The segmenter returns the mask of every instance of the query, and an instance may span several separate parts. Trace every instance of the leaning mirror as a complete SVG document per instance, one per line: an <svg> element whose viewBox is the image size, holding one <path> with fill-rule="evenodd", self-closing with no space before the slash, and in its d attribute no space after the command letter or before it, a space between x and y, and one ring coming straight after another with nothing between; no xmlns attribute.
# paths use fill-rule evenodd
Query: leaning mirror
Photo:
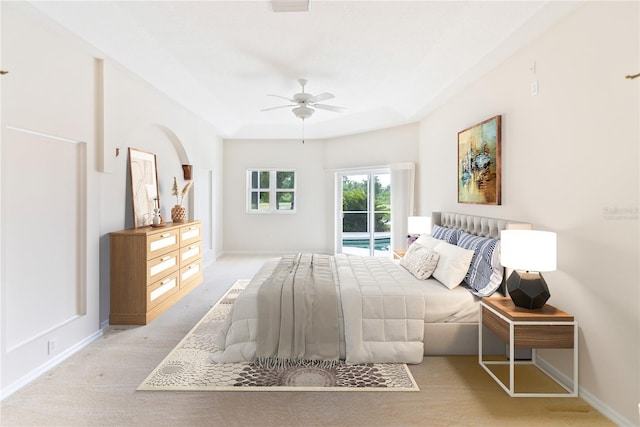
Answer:
<svg viewBox="0 0 640 427"><path fill-rule="evenodd" d="M159 213L160 205L158 186L156 155L152 153L141 151L133 148L129 148L129 159L130 169L131 189L133 212L133 223L135 228L152 225L153 219L154 209Z"/></svg>

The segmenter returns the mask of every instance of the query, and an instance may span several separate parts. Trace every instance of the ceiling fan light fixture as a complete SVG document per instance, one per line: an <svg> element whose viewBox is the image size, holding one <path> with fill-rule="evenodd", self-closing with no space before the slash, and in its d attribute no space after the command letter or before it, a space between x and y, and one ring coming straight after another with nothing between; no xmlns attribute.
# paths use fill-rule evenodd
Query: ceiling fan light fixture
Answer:
<svg viewBox="0 0 640 427"><path fill-rule="evenodd" d="M297 107L292 109L292 110L296 117L303 119L301 120L307 119L311 117L315 111L315 110L311 108L304 105L302 105Z"/></svg>

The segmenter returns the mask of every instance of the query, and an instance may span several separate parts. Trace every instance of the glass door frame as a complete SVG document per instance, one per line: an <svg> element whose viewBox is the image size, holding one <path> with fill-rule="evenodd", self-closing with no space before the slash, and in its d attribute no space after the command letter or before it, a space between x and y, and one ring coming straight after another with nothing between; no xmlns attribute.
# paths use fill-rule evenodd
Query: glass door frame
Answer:
<svg viewBox="0 0 640 427"><path fill-rule="evenodd" d="M376 215L379 212L375 210L376 205L375 182L376 175L387 175L391 178L391 167L375 167L369 168L346 170L336 172L336 204L335 233L336 235L334 253L344 253L343 248L344 237L343 226L343 221L345 213L343 210L343 183L344 177L356 175L367 175L367 210L362 213L367 213L367 232L369 236L368 256L375 256L376 230L375 231ZM388 256L391 256L391 248L389 245ZM389 214L391 218L392 213L390 204L389 209ZM388 235L391 236L391 228Z"/></svg>

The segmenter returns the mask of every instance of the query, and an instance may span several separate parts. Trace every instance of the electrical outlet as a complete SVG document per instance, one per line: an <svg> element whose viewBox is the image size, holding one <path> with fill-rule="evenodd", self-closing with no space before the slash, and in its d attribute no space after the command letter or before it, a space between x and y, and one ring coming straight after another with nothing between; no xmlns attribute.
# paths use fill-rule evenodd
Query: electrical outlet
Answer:
<svg viewBox="0 0 640 427"><path fill-rule="evenodd" d="M48 341L48 354L50 355L56 352L57 350L57 341L54 339L52 339Z"/></svg>

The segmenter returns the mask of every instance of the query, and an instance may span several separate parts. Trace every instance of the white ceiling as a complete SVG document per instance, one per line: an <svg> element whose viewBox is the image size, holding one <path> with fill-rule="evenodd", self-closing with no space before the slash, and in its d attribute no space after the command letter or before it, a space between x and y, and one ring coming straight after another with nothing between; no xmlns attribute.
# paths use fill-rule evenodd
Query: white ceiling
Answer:
<svg viewBox="0 0 640 427"><path fill-rule="evenodd" d="M296 139L302 136L302 122L287 108L263 112L259 110L289 103L282 99L266 96L271 93L288 97L299 91L298 78L308 79L306 91L312 94L331 92L336 98L322 103L348 108L342 113L319 110L305 122L305 138L326 138L363 132L413 122L423 117L440 102L500 62L575 6L576 2L540 1L344 1L312 0L309 12L273 13L267 0L257 1L109 1L31 2L39 9L93 45L108 57L120 63L214 125L225 139Z"/></svg>

